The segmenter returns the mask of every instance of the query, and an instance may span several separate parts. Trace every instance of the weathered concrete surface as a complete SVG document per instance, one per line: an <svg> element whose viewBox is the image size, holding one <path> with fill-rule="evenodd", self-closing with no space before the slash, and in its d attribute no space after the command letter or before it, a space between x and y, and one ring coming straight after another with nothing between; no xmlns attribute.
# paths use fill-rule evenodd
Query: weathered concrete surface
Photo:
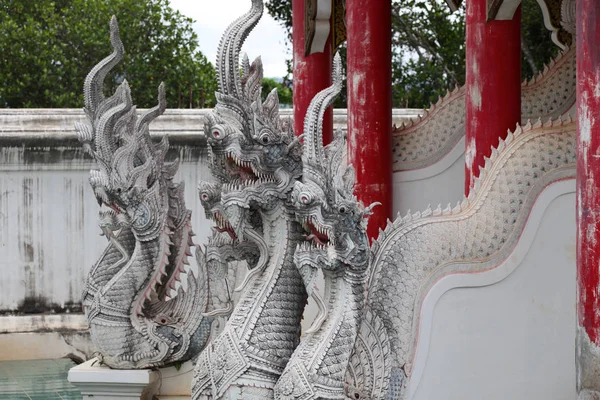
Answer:
<svg viewBox="0 0 600 400"><path fill-rule="evenodd" d="M87 272L105 246L105 240L101 237L97 222L98 207L88 182L89 169L93 167L93 161L83 154L75 135L74 122L85 119L82 110L0 110L0 267L4 274L0 282L0 313L13 312L31 313L81 311L79 304L84 278ZM205 165L206 154L203 119L208 110L167 110L165 114L152 123L151 132L154 136L169 135L171 146L168 159L180 158L181 164L179 178L186 183L186 204L193 212L193 227L201 243L209 232L195 189L198 179L212 179ZM413 113L397 109L394 123L399 124ZM336 124L345 128L345 110L335 110ZM282 110L283 117L291 117L293 110Z"/></svg>
<svg viewBox="0 0 600 400"><path fill-rule="evenodd" d="M0 334L36 332L50 332L63 330L74 331L85 331L89 328L87 322L83 314L55 314L21 315L6 315L1 317Z"/></svg>
<svg viewBox="0 0 600 400"><path fill-rule="evenodd" d="M3 146L0 150L0 268L3 272L0 290L0 311L5 312L15 311L29 313L80 311L79 303L84 280L88 270L96 260L106 244L97 225L98 206L88 182L89 170L93 165L80 149L69 146L54 146L46 142L43 147L23 146ZM178 178L186 183L186 203L193 211L193 225L200 238L205 237L209 231L196 194L196 182L200 179L211 179L205 164L206 151L202 141L196 140L200 145L188 144L173 145L167 157L171 160L178 158L182 161Z"/></svg>
<svg viewBox="0 0 600 400"><path fill-rule="evenodd" d="M23 360L59 358L65 357L74 358L85 360L93 356L94 350L89 336L89 332L85 331L59 331L55 332L40 332L0 334L0 360Z"/></svg>

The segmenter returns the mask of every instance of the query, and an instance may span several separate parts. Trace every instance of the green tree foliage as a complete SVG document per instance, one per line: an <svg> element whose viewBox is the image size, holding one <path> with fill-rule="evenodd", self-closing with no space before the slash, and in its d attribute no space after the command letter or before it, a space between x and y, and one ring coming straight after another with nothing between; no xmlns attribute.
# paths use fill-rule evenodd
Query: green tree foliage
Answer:
<svg viewBox="0 0 600 400"><path fill-rule="evenodd" d="M522 79L530 79L540 71L542 71L544 67L550 60L558 55L560 49L550 40L550 33L543 24L543 15L541 9L535 0L524 0L522 3L522 28L521 32L522 36L521 46L522 50Z"/></svg>
<svg viewBox="0 0 600 400"><path fill-rule="evenodd" d="M168 107L191 108L213 106L216 83L215 70L198 49L198 39L191 26L193 21L171 8L168 0L57 0L53 1L5 0L0 3L0 107L83 107L82 89L85 76L93 66L112 51L109 39L109 22L112 15L117 16L126 53L125 58L106 79L106 91L112 91L124 78L131 84L133 101L140 107L153 107L156 103L157 89L160 82L165 81Z"/></svg>
<svg viewBox="0 0 600 400"><path fill-rule="evenodd" d="M394 1L392 5L392 20L393 34L392 38L393 54L392 70L393 90L393 105L400 107L427 107L449 88L465 83L465 32L464 9L453 15L444 0L408 0L399 2Z"/></svg>
<svg viewBox="0 0 600 400"><path fill-rule="evenodd" d="M465 85L465 13L464 6L453 14L444 0L392 0L392 83L393 107L427 107L445 93L447 89L453 89L457 85ZM558 53L558 48L551 41L549 31L544 27L541 11L535 0L523 0L522 39L523 58L522 65L522 79L530 78ZM266 6L271 15L288 30L288 43L291 43L291 0L269 0ZM337 102L336 106L346 106Z"/></svg>
<svg viewBox="0 0 600 400"><path fill-rule="evenodd" d="M266 97L273 89L277 89L278 96L280 107L285 108L292 108L292 91L285 83L281 83L276 80L272 78L263 78L262 83L262 92L263 102Z"/></svg>

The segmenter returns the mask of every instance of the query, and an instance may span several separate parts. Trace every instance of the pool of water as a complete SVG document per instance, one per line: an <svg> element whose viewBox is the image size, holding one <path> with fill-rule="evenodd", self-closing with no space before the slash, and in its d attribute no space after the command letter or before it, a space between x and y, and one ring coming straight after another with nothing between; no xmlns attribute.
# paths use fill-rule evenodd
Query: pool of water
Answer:
<svg viewBox="0 0 600 400"><path fill-rule="evenodd" d="M46 360L6 361L0 361L0 400L81 400L82 396L75 386L71 384L67 381L67 376L69 369L76 365L71 359L51 359Z"/></svg>

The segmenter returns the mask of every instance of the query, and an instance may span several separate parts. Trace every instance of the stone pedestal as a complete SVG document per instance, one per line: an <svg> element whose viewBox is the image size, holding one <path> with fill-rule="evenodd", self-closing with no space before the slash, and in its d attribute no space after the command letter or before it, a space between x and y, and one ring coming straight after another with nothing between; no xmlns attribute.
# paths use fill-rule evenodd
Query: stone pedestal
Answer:
<svg viewBox="0 0 600 400"><path fill-rule="evenodd" d="M151 400L154 384L158 382L159 376L158 372L146 369L142 370L116 370L103 366L99 365L98 360L95 358L71 369L68 374L68 381L77 387L82 393L82 400Z"/></svg>

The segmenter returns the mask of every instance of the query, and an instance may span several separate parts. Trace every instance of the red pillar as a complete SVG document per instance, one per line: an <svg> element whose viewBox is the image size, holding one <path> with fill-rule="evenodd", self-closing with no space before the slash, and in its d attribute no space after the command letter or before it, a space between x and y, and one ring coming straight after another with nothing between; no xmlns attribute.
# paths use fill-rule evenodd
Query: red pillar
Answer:
<svg viewBox="0 0 600 400"><path fill-rule="evenodd" d="M576 362L579 399L600 399L600 217L600 159L599 155L600 140L600 4L597 0L577 0L577 103L578 125L577 153L577 268L578 302L577 306L578 322Z"/></svg>
<svg viewBox="0 0 600 400"><path fill-rule="evenodd" d="M492 146L497 147L500 138L506 138L508 130L514 131L521 118L521 54L520 41L521 7L518 8L512 20L487 21L487 0L467 0L466 7L466 118L465 191L467 195L474 178L479 176L479 168L484 165L484 156L490 157Z"/></svg>
<svg viewBox="0 0 600 400"><path fill-rule="evenodd" d="M313 97L319 92L332 84L332 56L331 33L328 39L323 52L305 56L304 45L305 38L304 29L305 0L292 0L292 21L293 27L292 31L293 49L293 96L294 118L294 133L299 136L303 131L304 118L308 107ZM328 144L333 138L333 111L331 107L324 114L323 131L323 144Z"/></svg>
<svg viewBox="0 0 600 400"><path fill-rule="evenodd" d="M379 228L386 227L386 220L392 216L392 201L391 98L391 0L346 0L347 49L348 124L348 156L356 171L355 195L367 206L376 201L381 202L382 206L376 207L369 221L368 234L370 238L377 238Z"/></svg>

